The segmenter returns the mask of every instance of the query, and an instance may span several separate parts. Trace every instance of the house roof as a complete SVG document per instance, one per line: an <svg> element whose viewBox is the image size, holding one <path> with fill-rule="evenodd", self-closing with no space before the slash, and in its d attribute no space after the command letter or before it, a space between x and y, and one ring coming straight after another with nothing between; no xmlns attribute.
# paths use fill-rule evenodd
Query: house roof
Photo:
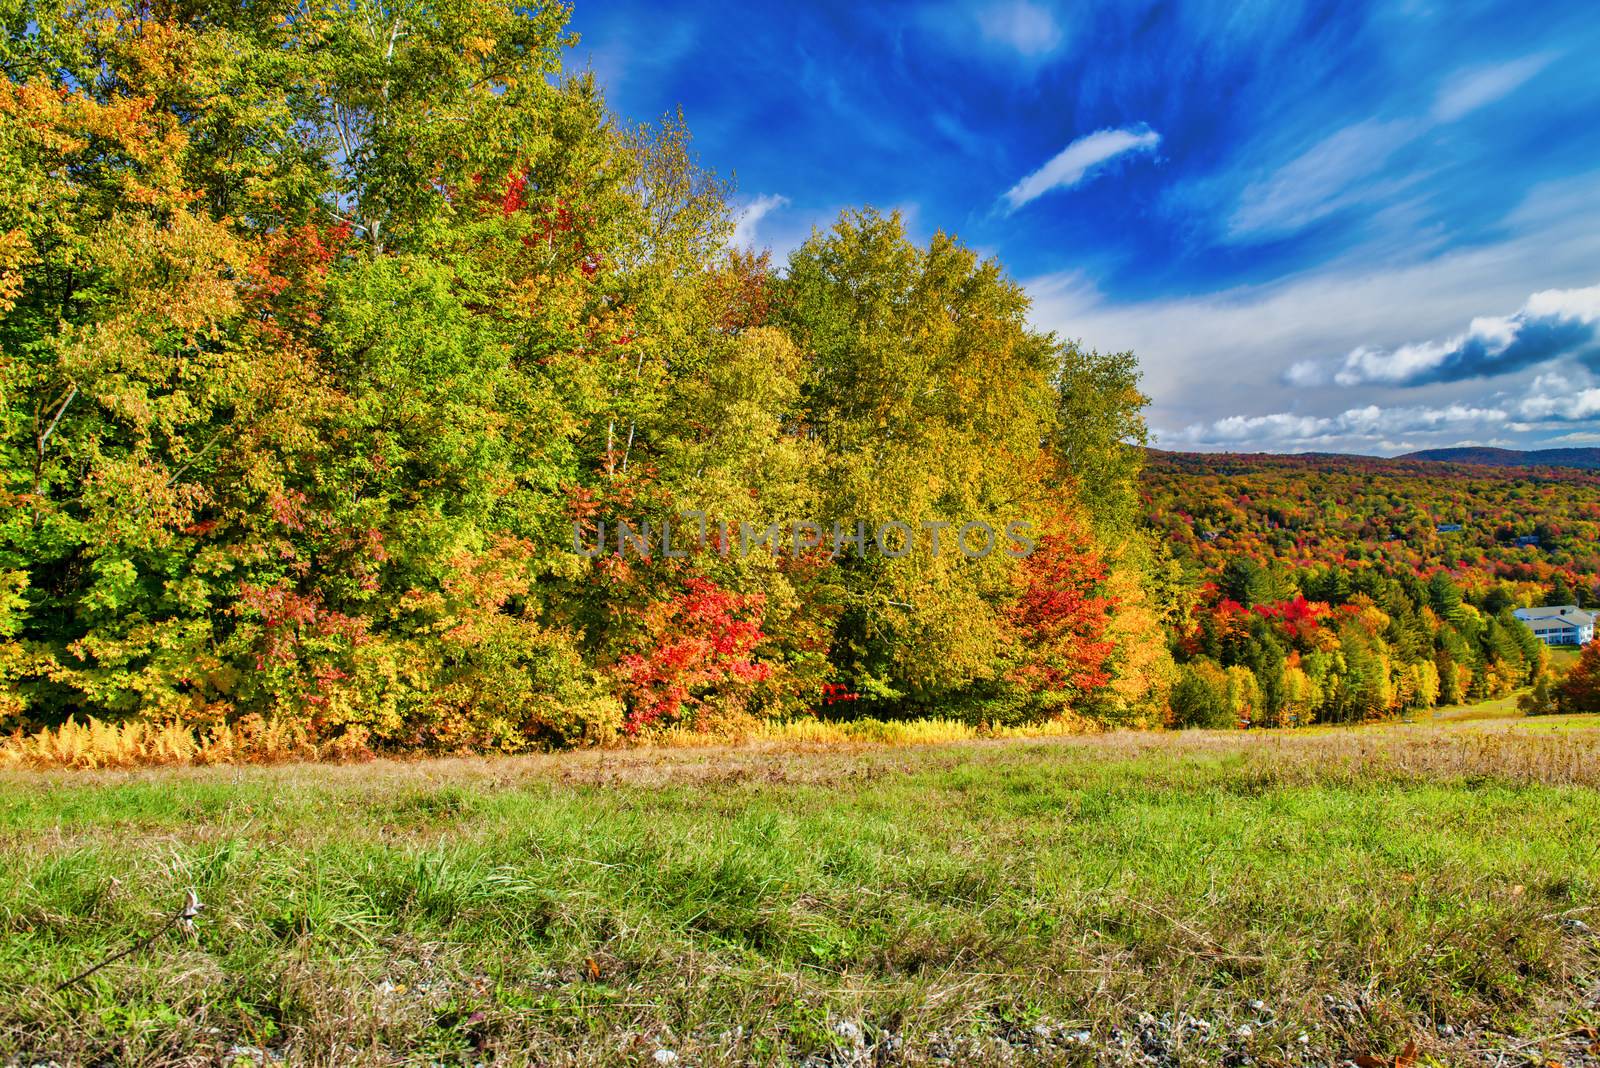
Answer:
<svg viewBox="0 0 1600 1068"><path fill-rule="evenodd" d="M1544 625L1547 629L1551 625L1563 625L1576 627L1591 626L1596 623L1597 613L1580 609L1575 606L1549 606L1519 609L1513 614L1524 623Z"/></svg>

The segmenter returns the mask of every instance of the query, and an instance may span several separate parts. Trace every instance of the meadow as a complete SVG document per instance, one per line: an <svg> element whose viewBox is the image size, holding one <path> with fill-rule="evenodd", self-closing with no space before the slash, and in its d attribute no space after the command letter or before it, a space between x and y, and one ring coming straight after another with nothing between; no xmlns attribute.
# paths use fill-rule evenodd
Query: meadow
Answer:
<svg viewBox="0 0 1600 1068"><path fill-rule="evenodd" d="M0 790L0 1064L961 1064L1595 1064L1600 1006L1600 837L1600 719L1548 717L1535 721L1494 718L1286 732L1189 732L826 747L794 741L511 757L100 772L3 772ZM197 918L61 990L57 986L163 927L192 887L203 906Z"/></svg>

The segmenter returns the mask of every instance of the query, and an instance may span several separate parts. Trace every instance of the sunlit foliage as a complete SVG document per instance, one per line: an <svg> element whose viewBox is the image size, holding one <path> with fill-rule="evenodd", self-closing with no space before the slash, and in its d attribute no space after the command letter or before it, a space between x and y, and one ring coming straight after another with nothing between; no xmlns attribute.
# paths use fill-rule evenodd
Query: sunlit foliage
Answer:
<svg viewBox="0 0 1600 1068"><path fill-rule="evenodd" d="M1001 268L942 232L915 242L898 216L852 211L781 264L731 249L730 186L697 161L681 117L637 127L611 115L593 78L562 74L565 10L488 1L228 4L201 1L89 7L36 3L0 44L0 730L88 722L174 726L200 739L261 717L313 748L513 749L591 743L648 730L729 729L817 714L891 718L935 712L983 725L1047 720L1072 710L1129 723L1159 720L1168 679L1158 552L1139 536L1130 504L1144 426L1132 358L1087 353L1027 326L1028 298ZM812 522L912 523L916 550L903 557L806 551L575 553L572 536L676 522L689 512L732 527ZM964 524L1032 529L1038 557L952 552Z"/></svg>
<svg viewBox="0 0 1600 1068"><path fill-rule="evenodd" d="M1548 656L1533 634L1511 615L1515 607L1554 603L1592 603L1600 564L1593 547L1600 532L1600 477L1580 471L1520 471L1337 457L1208 456L1153 453L1143 478L1150 521L1183 570L1195 597L1173 629L1175 652L1186 663L1172 701L1175 723L1218 726L1224 721L1275 726L1407 716L1434 707L1504 696L1543 677ZM1241 668L1254 679L1255 692L1217 672Z"/></svg>

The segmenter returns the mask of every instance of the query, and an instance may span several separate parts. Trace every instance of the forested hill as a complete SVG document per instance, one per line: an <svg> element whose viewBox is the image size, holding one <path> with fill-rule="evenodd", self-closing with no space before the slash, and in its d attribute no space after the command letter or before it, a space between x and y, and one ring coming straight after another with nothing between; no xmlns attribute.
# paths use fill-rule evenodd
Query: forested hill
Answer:
<svg viewBox="0 0 1600 1068"><path fill-rule="evenodd" d="M1209 721L1237 716L1276 721L1364 718L1507 693L1541 672L1542 652L1510 614L1514 607L1546 603L1600 604L1600 473L1573 469L1506 468L1341 456L1207 455L1150 452L1144 476L1148 520L1184 575L1178 586L1193 597L1175 613L1174 650L1182 664L1172 706L1179 720Z"/></svg>
<svg viewBox="0 0 1600 1068"><path fill-rule="evenodd" d="M1427 449L1403 455L1398 459L1508 467L1559 466L1593 470L1600 469L1600 449L1590 448L1551 449L1526 451L1477 447Z"/></svg>
<svg viewBox="0 0 1600 1068"><path fill-rule="evenodd" d="M1507 468L1330 455L1186 454L1149 451L1144 481L1149 517L1166 542L1181 554L1219 567L1235 556L1282 566L1335 565L1384 571L1448 569L1474 592L1502 582L1516 585L1518 597L1533 597L1551 589L1600 602L1600 472L1573 469Z"/></svg>

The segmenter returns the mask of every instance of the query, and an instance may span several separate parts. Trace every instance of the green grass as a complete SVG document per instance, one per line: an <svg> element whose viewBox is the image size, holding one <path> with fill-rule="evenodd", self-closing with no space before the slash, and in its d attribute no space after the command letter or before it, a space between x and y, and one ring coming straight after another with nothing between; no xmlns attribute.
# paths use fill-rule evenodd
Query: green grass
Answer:
<svg viewBox="0 0 1600 1068"><path fill-rule="evenodd" d="M1592 713L1577 713L1571 714L1528 717L1519 725L1521 729L1534 731L1547 730L1569 731L1574 730L1591 730L1600 728L1600 714Z"/></svg>
<svg viewBox="0 0 1600 1068"><path fill-rule="evenodd" d="M1474 720L1521 718L1524 714L1518 707L1518 699L1524 691L1519 692L1505 697L1468 704L1442 706L1434 710L1430 718L1435 721L1446 722L1454 722Z"/></svg>
<svg viewBox="0 0 1600 1068"><path fill-rule="evenodd" d="M1566 670L1576 664L1580 657L1580 650L1576 647L1551 647L1549 651L1551 665L1559 670Z"/></svg>
<svg viewBox="0 0 1600 1068"><path fill-rule="evenodd" d="M893 1063L988 1057L998 1037L1039 1063L1117 1063L1145 1014L1192 1013L1212 1028L1170 1039L1175 1063L1213 1064L1224 1054L1309 1064L1416 1043L1444 1064L1475 1048L1514 1048L1527 1057L1596 1020L1584 993L1596 984L1594 944L1572 921L1600 903L1600 732L1527 730L1413 727L1298 736L1185 734L828 750L774 747L368 765L0 776L0 1063L214 1063L234 1047L256 1047L294 1063L649 1063L656 1049L674 1050L681 1064L849 1063L867 1049ZM157 927L192 886L207 906L193 935L174 933L60 994L50 988ZM1034 1038L1035 1026L1056 1037L1089 1031L1088 1044Z"/></svg>

